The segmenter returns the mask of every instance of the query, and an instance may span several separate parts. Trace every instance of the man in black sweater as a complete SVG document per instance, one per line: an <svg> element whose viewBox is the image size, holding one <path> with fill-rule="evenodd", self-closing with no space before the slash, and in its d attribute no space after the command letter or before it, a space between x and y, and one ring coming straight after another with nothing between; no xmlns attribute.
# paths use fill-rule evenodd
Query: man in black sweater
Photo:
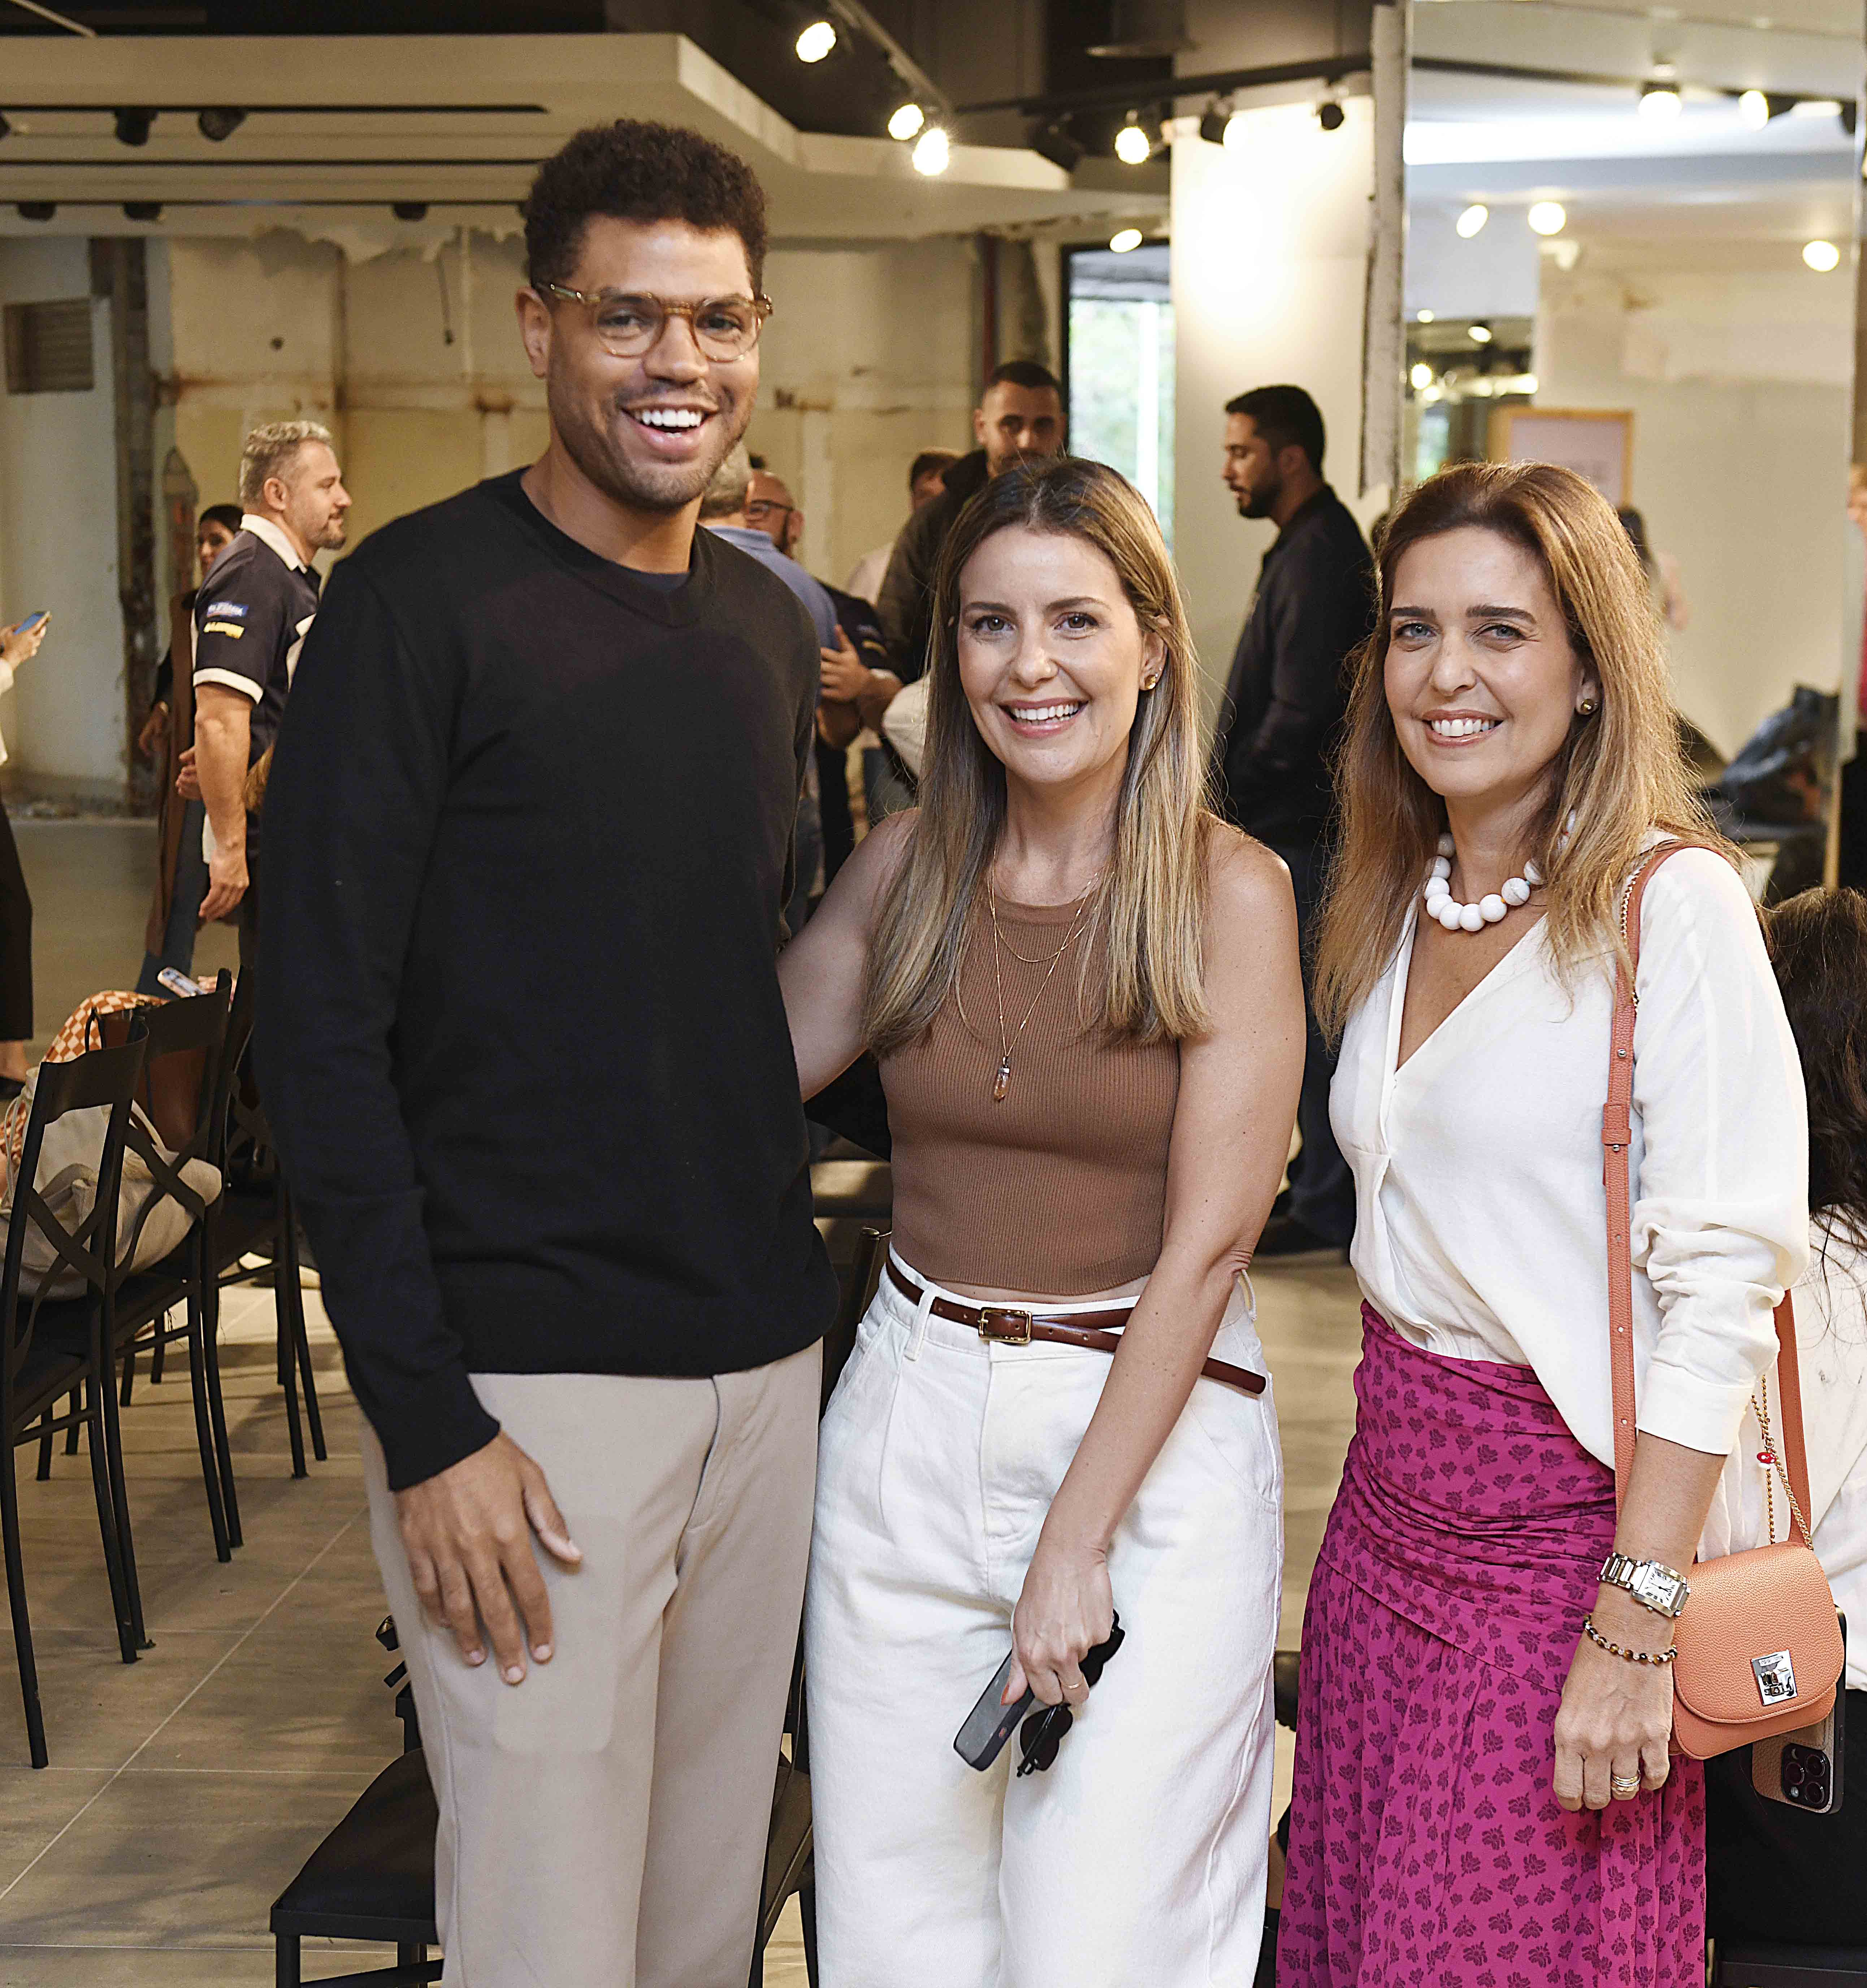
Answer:
<svg viewBox="0 0 1867 1988"><path fill-rule="evenodd" d="M808 1552L821 1354L836 1283L813 1224L804 1124L774 958L817 688L818 641L790 591L755 561L694 526L702 491L748 422L758 380L765 203L744 164L693 132L626 122L582 132L540 170L525 209L529 282L517 299L525 350L548 389L551 440L536 464L385 527L336 570L300 666L268 795L268 931L256 1041L264 1093L370 1434L364 1445L374 1542L411 1670L439 1804L438 1907L450 1976L474 1987L740 1988L748 1973L772 1783Z"/></svg>
<svg viewBox="0 0 1867 1988"><path fill-rule="evenodd" d="M1224 478L1243 517L1273 520L1279 534L1264 557L1256 595L1234 654L1213 752L1212 776L1229 818L1279 854L1291 870L1307 970L1325 875L1333 801L1329 759L1347 708L1349 654L1371 631L1374 600L1372 561L1356 521L1321 475L1325 433L1319 408L1301 387L1278 384L1244 393L1228 404ZM1255 1253L1258 1259L1345 1251L1355 1226L1354 1182L1329 1128L1327 1099L1335 1062L1312 1009L1298 1121L1301 1147L1291 1167L1288 1202L1267 1225Z"/></svg>

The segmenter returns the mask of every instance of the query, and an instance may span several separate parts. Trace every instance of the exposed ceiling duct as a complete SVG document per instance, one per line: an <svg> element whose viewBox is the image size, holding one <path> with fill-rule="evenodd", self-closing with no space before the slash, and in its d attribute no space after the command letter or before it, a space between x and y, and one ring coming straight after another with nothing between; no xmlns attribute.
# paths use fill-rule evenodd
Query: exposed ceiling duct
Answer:
<svg viewBox="0 0 1867 1988"><path fill-rule="evenodd" d="M1089 46L1089 55L1104 59L1170 58L1194 46L1187 30L1185 0L1112 0L1108 37Z"/></svg>

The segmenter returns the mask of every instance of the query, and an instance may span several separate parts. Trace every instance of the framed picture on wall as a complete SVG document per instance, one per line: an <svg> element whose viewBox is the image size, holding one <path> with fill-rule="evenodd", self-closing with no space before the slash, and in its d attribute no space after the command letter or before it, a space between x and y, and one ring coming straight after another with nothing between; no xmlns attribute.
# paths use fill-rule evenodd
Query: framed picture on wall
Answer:
<svg viewBox="0 0 1867 1988"><path fill-rule="evenodd" d="M1553 462L1572 469L1586 478L1617 509L1631 502L1634 414L1629 410L1567 410L1529 406L1496 409L1491 415L1487 439L1489 455L1493 461Z"/></svg>

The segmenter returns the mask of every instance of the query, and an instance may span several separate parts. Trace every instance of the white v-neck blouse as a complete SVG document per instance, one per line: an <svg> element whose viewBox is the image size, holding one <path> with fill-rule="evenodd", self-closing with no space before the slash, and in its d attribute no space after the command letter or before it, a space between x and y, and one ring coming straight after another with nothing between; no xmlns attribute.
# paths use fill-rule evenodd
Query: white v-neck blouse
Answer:
<svg viewBox="0 0 1867 1988"><path fill-rule="evenodd" d="M1368 1303L1412 1342L1450 1357L1530 1364L1578 1440L1604 1462L1612 1459L1605 1191L1601 1139L1612 1010L1612 958L1580 968L1569 990L1557 979L1540 921L1396 1070L1418 905L1392 963L1347 1024L1331 1095L1331 1124L1356 1181L1357 1219L1351 1259ZM1749 898L1732 868L1712 852L1688 850L1672 858L1652 879L1643 901L1631 1149L1637 1418L1639 1428L1709 1454L1728 1454L1756 1376L1774 1356L1773 1307L1805 1266L1808 1249L1806 1104L1798 1056Z"/></svg>

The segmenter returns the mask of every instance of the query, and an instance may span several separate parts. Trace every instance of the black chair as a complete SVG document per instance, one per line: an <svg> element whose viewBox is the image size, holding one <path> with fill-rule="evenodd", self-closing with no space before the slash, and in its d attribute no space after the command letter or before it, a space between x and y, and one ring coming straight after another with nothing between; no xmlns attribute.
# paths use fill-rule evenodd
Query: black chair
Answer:
<svg viewBox="0 0 1867 1988"><path fill-rule="evenodd" d="M301 1942L307 1937L360 1939L394 1944L398 1953L395 1966L326 1978L322 1988L429 1982L439 1978L442 1963L428 1956L427 1947L438 1944L433 1868L438 1813L420 1748L419 1726L405 1665L399 1662L383 1682L397 1693L394 1708L403 1726L404 1755L380 1773L275 1902L269 1923L275 1938L276 1988L301 1988ZM386 1618L376 1631L377 1640L392 1652L399 1647L393 1618Z"/></svg>
<svg viewBox="0 0 1867 1988"><path fill-rule="evenodd" d="M172 1342L186 1343L203 1480L217 1558L231 1560L234 1513L237 1512L218 1352L218 1286L210 1267L210 1219L214 1205L183 1178L183 1166L198 1159L219 1168L224 1162L224 1112L216 1114L217 1099L224 1099L230 978L223 972L213 992L105 1017L105 1036L134 1029L145 1040L146 1060L139 1097L158 1137L133 1114L126 1129L126 1146L146 1167L154 1185L140 1212L126 1256L133 1256L136 1238L166 1200L177 1203L188 1220L187 1235L159 1265L123 1278L116 1296L114 1356L122 1366L120 1405L131 1405L137 1353L144 1345L151 1350L151 1384L160 1381L161 1355ZM50 1476L51 1436L42 1435L39 1476ZM68 1432L67 1451L76 1449L76 1426Z"/></svg>
<svg viewBox="0 0 1867 1988"><path fill-rule="evenodd" d="M1710 1988L1867 1988L1867 1948L1795 1946L1761 1940L1737 1939L1716 1942Z"/></svg>
<svg viewBox="0 0 1867 1988"><path fill-rule="evenodd" d="M264 1278L271 1281L275 1298L277 1378L285 1393L293 1477L307 1475L304 1435L308 1424L315 1459L323 1462L327 1455L302 1303L301 1259L295 1218L289 1191L251 1070L250 1046L254 1006L253 975L244 971L235 986L228 1031L231 1080L225 1102L227 1192L214 1215L212 1246L215 1273L221 1286ZM259 1270L244 1266L242 1259L258 1253L268 1259Z"/></svg>
<svg viewBox="0 0 1867 1988"><path fill-rule="evenodd" d="M405 1753L379 1774L276 1900L270 1915L270 1929L275 1938L276 1988L302 1988L300 1942L307 1937L375 1940L397 1946L397 1964L325 1978L322 1988L382 1988L439 1980L444 1964L427 1951L439 1942L435 1918L434 1856L438 1814L422 1751Z"/></svg>
<svg viewBox="0 0 1867 1988"><path fill-rule="evenodd" d="M16 1475L12 1451L42 1435L81 1423L86 1428L100 1527L123 1661L135 1662L141 1639L127 1502L123 1486L111 1359L117 1277L116 1242L123 1156L132 1098L144 1064L145 1043L140 1040L40 1067L17 1171L0 1282L0 1404L8 1450L0 1478L0 1521L16 1652L33 1767L49 1764L25 1592ZM106 1111L94 1205L87 1215L68 1228L36 1188L39 1163L46 1128L73 1111ZM30 1300L21 1291L28 1228L39 1230L62 1271L79 1280L84 1295L59 1305L66 1317L74 1305L86 1314L86 1332L76 1346L62 1334L35 1341L49 1276ZM76 1393L80 1405L58 1415L56 1405Z"/></svg>

